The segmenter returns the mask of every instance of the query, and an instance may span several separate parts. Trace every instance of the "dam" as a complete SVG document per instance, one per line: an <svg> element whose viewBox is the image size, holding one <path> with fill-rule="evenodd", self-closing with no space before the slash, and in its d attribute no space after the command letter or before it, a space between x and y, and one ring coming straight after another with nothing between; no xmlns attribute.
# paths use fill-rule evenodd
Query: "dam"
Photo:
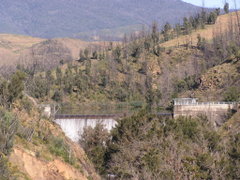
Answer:
<svg viewBox="0 0 240 180"><path fill-rule="evenodd" d="M207 117L209 121L213 123L216 126L221 126L227 118L227 117L230 113L238 111L240 107L239 106L239 102L198 102L198 98L176 98L178 99L174 99L174 109L173 113L175 118L182 116L190 116L195 117L203 115Z"/></svg>
<svg viewBox="0 0 240 180"><path fill-rule="evenodd" d="M172 118L177 118L181 116L190 116L195 117L204 115L211 122L216 126L221 126L226 120L229 113L239 110L240 107L238 102L198 102L198 99L194 98L178 98L174 100L174 108L173 112L160 112L155 114L158 116ZM45 114L48 118L52 114L54 114L54 122L60 126L63 131L72 141L76 142L80 140L85 128L90 127L95 128L97 124L101 124L110 132L117 125L118 119L122 118L122 117L126 116L126 113L120 112L113 114L92 114L92 115L88 113L79 115L80 114L55 114L55 110L51 111L50 109L56 109L54 108L49 108L49 106L45 106ZM106 113L112 113L110 111Z"/></svg>
<svg viewBox="0 0 240 180"><path fill-rule="evenodd" d="M55 123L57 123L62 129L66 135L67 136L73 141L76 142L79 140L80 140L85 128L88 127L92 127L92 128L96 127L97 124L100 123L110 132L117 124L117 119L122 116L120 114L116 114L96 115L70 115L58 114L60 115L55 115Z"/></svg>

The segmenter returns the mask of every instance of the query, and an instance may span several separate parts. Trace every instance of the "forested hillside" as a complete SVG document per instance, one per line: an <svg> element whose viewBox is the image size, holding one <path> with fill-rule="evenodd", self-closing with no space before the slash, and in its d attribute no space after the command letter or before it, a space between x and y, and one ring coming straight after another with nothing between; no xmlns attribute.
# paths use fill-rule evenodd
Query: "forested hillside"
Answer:
<svg viewBox="0 0 240 180"><path fill-rule="evenodd" d="M94 102L111 103L127 102L134 104L142 104L150 102L155 106L168 106L172 98L180 96L183 92L192 91L204 86L205 81L203 75L207 70L212 71L219 66L233 66L234 71L230 71L231 73L235 72L235 76L231 76L233 84L228 83L221 87L224 91L233 86L237 85L238 73L238 58L237 33L237 31L228 35L227 30L213 34L213 40L208 40L199 34L197 37L189 38L182 44L170 46L166 46L167 42L187 36L191 37L192 34L196 34L206 29L210 32L216 21L219 14L219 9L207 14L200 14L195 17L184 19L184 24L173 27L169 24L166 24L161 32L158 31L156 23L152 25L152 30L150 33L143 31L138 35L133 35L124 39L122 43L110 43L105 47L100 47L100 49L88 48L80 51L80 56L78 61L68 63L61 65L55 69L46 72L38 73L32 77L29 77L27 91L30 95L42 101L50 101L65 102L73 104ZM224 100L223 96L210 93L215 98L209 98L212 100ZM228 29L232 26L236 31L236 23L224 25L223 29ZM236 15L233 13L228 16L231 21L236 22ZM25 72L32 71L32 68L25 68L20 66L19 68ZM202 22L202 16L206 16L206 20ZM218 20L216 27L222 22ZM194 96L190 92L189 96ZM220 20L225 18L220 17Z"/></svg>
<svg viewBox="0 0 240 180"><path fill-rule="evenodd" d="M201 100L222 101L240 101L239 80L240 60L240 22L237 13L229 13L225 10L227 15L220 16L220 8L210 12L202 11L194 16L183 19L183 23L172 26L167 22L160 31L156 22L152 24L151 31L143 31L125 37L122 42L109 42L102 45L91 44L91 46L76 47L78 41L66 39L49 40L38 43L32 47L32 58L28 59L26 63L20 63L14 73L6 73L3 68L0 83L0 179L35 179L40 174L42 179L49 177L53 179L100 179L99 174L103 178L112 177L116 179L197 179L238 179L240 175L239 168L240 158L239 112L230 111L226 115L224 123L221 127L215 127L204 115L195 118L187 117L174 118L157 116L155 111L166 110L172 110L172 99L178 97L195 97ZM137 112L131 116L119 119L117 127L109 132L100 124L95 128L87 128L84 133L79 146L70 141L50 118L43 114L39 104L66 104L70 107L78 107L83 104L87 110L94 114L93 108L100 109L106 104L122 106L126 105ZM205 37L203 31L213 29L218 25L219 31L213 31L211 38ZM79 56L76 61L67 58L72 54L77 54L80 48ZM221 19L227 18L229 23L221 26ZM65 46L76 48L66 50ZM94 172L93 163L99 175ZM81 148L85 150L87 157Z"/></svg>

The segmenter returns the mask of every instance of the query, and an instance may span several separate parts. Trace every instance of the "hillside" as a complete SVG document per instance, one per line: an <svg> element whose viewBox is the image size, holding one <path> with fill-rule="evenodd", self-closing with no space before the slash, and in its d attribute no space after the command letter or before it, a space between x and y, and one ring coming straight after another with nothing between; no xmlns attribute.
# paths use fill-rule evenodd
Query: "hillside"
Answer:
<svg viewBox="0 0 240 180"><path fill-rule="evenodd" d="M196 46L198 41L197 36L199 35L203 38L205 38L208 42L214 39L212 37L223 34L229 31L231 26L234 24L237 24L237 17L236 12L232 12L232 13L219 16L217 19L216 23L212 25L208 25L203 29L195 31L188 35L180 36L179 38L175 38L166 42L162 43L162 46L166 47L170 47L179 46L183 45L187 43L191 43L191 45ZM240 13L238 10L238 14L240 15Z"/></svg>
<svg viewBox="0 0 240 180"><path fill-rule="evenodd" d="M82 50L86 48L90 48L94 49L105 46L103 42L88 42L77 39L63 38L51 39L47 39L35 38L30 36L26 36L7 34L0 34L0 66L11 66L16 67L17 64L23 64L28 65L32 64L37 61L39 65L43 68L45 68L44 64L52 64L52 66L48 68L58 65L61 60L69 61L78 59L80 50Z"/></svg>
<svg viewBox="0 0 240 180"><path fill-rule="evenodd" d="M36 59L44 59L42 61L47 61L46 59L54 58L53 59L54 62L58 62L63 59L69 60L78 59L80 50L90 47L94 49L99 46L103 47L108 45L108 43L98 42L89 42L76 39L67 38L45 39L37 38L29 36L14 35L8 34L0 34L0 66L5 65L15 65L19 63L23 63L25 64ZM212 39L214 33L219 34L220 29L224 33L228 28L228 22L235 22L236 18L235 12L227 15L222 15L218 17L216 24L212 25L207 25L205 29L195 31L190 34L192 35L182 35L181 37L170 40L161 44L161 46L166 47L171 47L184 44L191 41L192 45L196 45L197 41L198 34L199 34L208 41ZM102 34L113 36L115 33L111 34L109 30L106 29L101 31ZM53 58L53 53L55 55Z"/></svg>
<svg viewBox="0 0 240 180"><path fill-rule="evenodd" d="M162 43L161 38L162 34L154 33L138 37L134 40L126 42L112 47L107 45L96 52L90 48L85 49L87 53L81 52L79 62L75 62L67 61L70 62L53 69L50 74L42 73L41 76L47 79L45 82L40 81L38 76L33 81L41 83L50 85L41 92L35 93L35 87L29 87L29 93L34 97L39 97L43 101L51 101L53 100L71 104L92 103L98 102L99 104L104 103L129 103L135 105L139 103L145 104L148 99L148 95L151 91L154 105L167 107L172 99L179 96L189 90L194 91L204 84L203 74L209 71L216 71L213 68L223 65L225 61L232 57L234 59L234 54L230 54L231 44L225 36L228 28L231 27L226 22L232 18L235 22L236 18L235 13L219 16L215 24L206 25L205 29L200 29L194 30L187 36L192 37L192 45L185 46L186 43L184 34L177 38ZM197 47L198 40L196 36L199 34L208 41L203 44L204 48ZM78 40L73 40L65 39L61 41L66 44L71 44L70 50L77 45ZM226 38L226 47L220 40L220 47L216 38L221 36ZM36 46L36 51L35 55L42 54L41 44ZM229 69L229 72L234 72L239 73L235 70L238 68L236 63L231 63L226 66L234 66L234 71ZM54 47L57 47L55 42L60 42L59 39L47 41ZM222 29L222 33L212 33L217 29ZM223 97L217 96L213 100L223 100ZM174 43L177 41L182 41L179 47ZM67 51L63 54L70 56L70 51ZM152 38L160 36L157 42ZM223 75L220 70L215 73ZM194 96L190 92L187 96ZM56 94L61 97L55 99ZM45 63L49 66L54 67L49 63ZM76 48L73 52L78 52ZM238 50L233 49L233 53ZM218 45L219 49L214 48ZM234 77L236 80L239 76ZM235 23L231 24L235 27ZM57 52L65 52L61 50ZM226 87L221 92L225 91ZM214 42L211 40L215 38Z"/></svg>
<svg viewBox="0 0 240 180"><path fill-rule="evenodd" d="M26 36L15 35L9 34L0 34L0 66L3 65L15 64L22 51L33 46L33 45L41 42L45 40L43 39Z"/></svg>
<svg viewBox="0 0 240 180"><path fill-rule="evenodd" d="M210 69L205 73L202 74L200 78L200 82L201 82L198 89L191 91L184 92L181 96L184 97L189 97L189 96L198 98L202 101L235 101L239 98L240 90L240 62L235 59L231 59L215 67Z"/></svg>
<svg viewBox="0 0 240 180"><path fill-rule="evenodd" d="M21 99L16 100L14 104L11 105L11 109L2 106L3 102L1 100L0 115L0 132L1 136L0 143L1 141L0 152L0 180L18 179L51 180L57 179L61 180L72 179L80 180L95 179L100 179L82 148L68 139L57 125L53 122L51 118L46 117L42 112L40 107L34 104L34 103L30 97L24 95Z"/></svg>
<svg viewBox="0 0 240 180"><path fill-rule="evenodd" d="M110 44L102 42L91 42L83 41L78 39L64 38L46 39L36 38L28 36L24 36L7 34L0 34L0 66L5 65L16 65L20 63L23 64L32 64L36 61L41 64L41 68L45 68L44 64L50 63L52 67L58 65L61 60L67 61L79 59L79 51L87 48L94 49L104 48ZM172 39L168 41L161 43L161 47L169 48L179 46L188 43L196 47L198 34L208 42L212 40L213 36L223 34L229 29L230 22L235 23L236 21L236 16L235 12L228 14L219 16L215 24L208 25L203 29L194 30L191 34L187 35L181 35L180 37ZM104 29L106 30L102 30L102 34L113 36L112 35L109 30ZM49 62L50 58L52 60Z"/></svg>
<svg viewBox="0 0 240 180"><path fill-rule="evenodd" d="M151 31L145 31L125 38L121 43L87 42L75 39L66 38L44 39L13 35L1 35L1 58L9 57L1 62L7 65L22 63L11 71L2 65L1 73L8 73L8 76L0 76L0 179L6 180L19 179L47 180L84 179L97 179L106 178L109 174L119 179L214 179L220 177L227 179L238 179L239 175L240 156L239 109L230 111L225 115L222 127L216 127L205 116L176 118L161 116L156 116L156 112L173 111L172 99L180 97L193 97L198 98L202 101L224 101L231 102L240 100L240 30L234 13L220 16L220 10L215 10L207 14L203 22L201 13L194 17L185 18L185 23L179 26L179 31L166 24L162 32L158 31L157 25L153 24ZM43 112L40 104L54 104L60 105L62 112L68 113L105 114L124 113L126 117L119 120L117 126L109 133L100 124L95 128L87 128L78 144L73 143L53 121L52 117L47 117Z"/></svg>
<svg viewBox="0 0 240 180"><path fill-rule="evenodd" d="M134 26L145 25L149 25L152 21L156 20L162 25L167 22L174 23L179 22L184 17L194 13L200 9L200 8L181 1L182 0L152 0L150 3L143 0L126 0L120 1L114 0L110 1L106 0L87 0L89 1L81 0L51 0L50 2L46 0L41 0L37 1L33 0L24 0L26 1L17 0L13 1L3 0L0 6L0 33L6 33L21 34L45 38L68 37L84 37L89 39L93 33L82 35L78 33L84 32L93 31L97 34L98 31L105 29L115 29L122 28L121 32L126 32ZM121 27L126 27L130 27L125 29Z"/></svg>
<svg viewBox="0 0 240 180"><path fill-rule="evenodd" d="M230 22L235 25L236 19L236 13L227 14L219 16L215 24L208 25L203 29L193 30L191 34L181 36L159 44L160 48L156 50L155 47L145 47L147 43L152 43L148 36L136 40L127 44L119 44L120 50L115 47L110 47L109 43L99 42L87 42L76 39L64 38L48 39L50 40L22 36L1 34L2 42L0 46L3 52L0 57L2 59L0 62L7 65L12 64L16 65L19 63L27 66L30 70L34 67L44 71L56 68L61 63L71 63L67 65L63 65L62 78L66 78L72 83L67 87L63 87L58 84L50 88L47 99L50 100L58 88L65 92L67 88L70 94L65 97L66 102L72 101L78 104L78 101L93 102L96 100L105 101L128 101L132 102L137 101L145 101L144 95L147 90L145 86L146 81L150 76L153 89L162 96L161 104L165 106L170 97L174 97L187 88L177 87L184 83L192 83L198 86L201 75L210 68L220 63L220 57L213 55L215 50L209 45L208 52L196 48L198 40L197 39L198 34L207 40L206 43L212 43L212 39L217 35L224 35L230 27ZM79 59L80 51L88 50L88 57L78 63L71 61ZM77 79L80 72L85 75L80 78L85 88L90 87L87 93L79 84L78 80L72 80L71 78ZM70 71L72 77L65 77L66 69ZM188 42L191 37L191 46L187 48L183 46ZM95 50L97 51L96 57L92 57ZM56 77L55 70L51 74ZM81 90L81 93L75 93ZM103 82L108 84L102 85Z"/></svg>

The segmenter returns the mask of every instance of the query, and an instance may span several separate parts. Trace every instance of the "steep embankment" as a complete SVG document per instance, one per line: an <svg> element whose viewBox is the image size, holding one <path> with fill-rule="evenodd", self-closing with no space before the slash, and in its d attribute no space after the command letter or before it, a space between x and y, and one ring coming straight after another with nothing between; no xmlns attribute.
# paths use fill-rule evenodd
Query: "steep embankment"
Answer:
<svg viewBox="0 0 240 180"><path fill-rule="evenodd" d="M41 160L35 157L34 153L32 152L26 151L26 150L19 147L15 147L10 157L10 162L19 167L20 171L27 174L31 179L38 180L46 180L44 179L50 180L59 179L57 180L72 179L86 179L88 178L74 168L58 159L49 162Z"/></svg>
<svg viewBox="0 0 240 180"><path fill-rule="evenodd" d="M59 127L49 119L46 118L37 111L36 107L24 109L23 99L20 102L15 104L14 112L17 116L19 120L19 126L15 141L14 146L9 158L10 166L15 169L13 175L18 178L25 177L34 180L62 180L71 179L82 180L91 178L92 179L100 179L96 173L91 163L80 146L72 142L67 138ZM27 98L24 98L25 103L31 103Z"/></svg>

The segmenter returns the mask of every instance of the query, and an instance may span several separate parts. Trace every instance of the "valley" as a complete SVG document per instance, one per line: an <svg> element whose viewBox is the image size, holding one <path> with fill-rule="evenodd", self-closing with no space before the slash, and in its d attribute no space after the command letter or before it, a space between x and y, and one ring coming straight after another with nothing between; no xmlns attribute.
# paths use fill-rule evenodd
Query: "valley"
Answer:
<svg viewBox="0 0 240 180"><path fill-rule="evenodd" d="M35 35L43 38L10 34L0 34L0 179L7 180L18 179L29 180L78 179L134 179L144 180L157 179L216 179L220 177L227 179L238 179L240 174L239 168L240 146L240 115L239 111L240 91L240 39L239 12L227 12L222 15L220 9L201 11L194 15L183 18L186 14L186 7L180 16L182 23L174 25L165 22L160 26L154 21L148 30L143 29L125 36L121 41L89 41L59 37L66 33L56 26L55 39L51 34L24 30L26 34ZM55 0L49 3L50 20L58 22L55 15L67 12L75 5L74 11L89 5L77 3L73 0L66 4L61 0L57 6ZM139 13L146 1L128 2L122 5L118 4L118 13L123 13L129 18L128 8L137 5L133 11ZM41 5L45 7L44 0L37 2L28 0L25 2L15 1L11 7L23 6L35 12ZM101 21L93 25L100 30L105 28L102 34L111 35L106 29L114 28L113 20L108 20L108 26ZM189 8L198 8L177 0L169 1L177 6L185 5ZM31 28L31 22L34 18L29 20L27 14L23 14L27 28ZM145 21L142 16L155 13L146 10L135 22ZM68 32L69 37L80 30L69 25L73 30ZM101 5L95 10L103 17L98 8L104 8L107 2L103 0ZM154 5L159 12L158 2L154 0L146 8ZM19 20L17 24L11 22L11 26L19 26L23 22ZM92 28L91 21L82 29ZM99 3L91 1L93 9ZM162 4L167 6L169 2L162 0ZM110 3L113 11L116 7L114 3ZM55 9L61 9L62 5L67 6L61 11ZM44 27L41 23L45 23L44 19L38 25ZM95 17L93 13L86 17ZM3 3L11 5L10 1Z"/></svg>

